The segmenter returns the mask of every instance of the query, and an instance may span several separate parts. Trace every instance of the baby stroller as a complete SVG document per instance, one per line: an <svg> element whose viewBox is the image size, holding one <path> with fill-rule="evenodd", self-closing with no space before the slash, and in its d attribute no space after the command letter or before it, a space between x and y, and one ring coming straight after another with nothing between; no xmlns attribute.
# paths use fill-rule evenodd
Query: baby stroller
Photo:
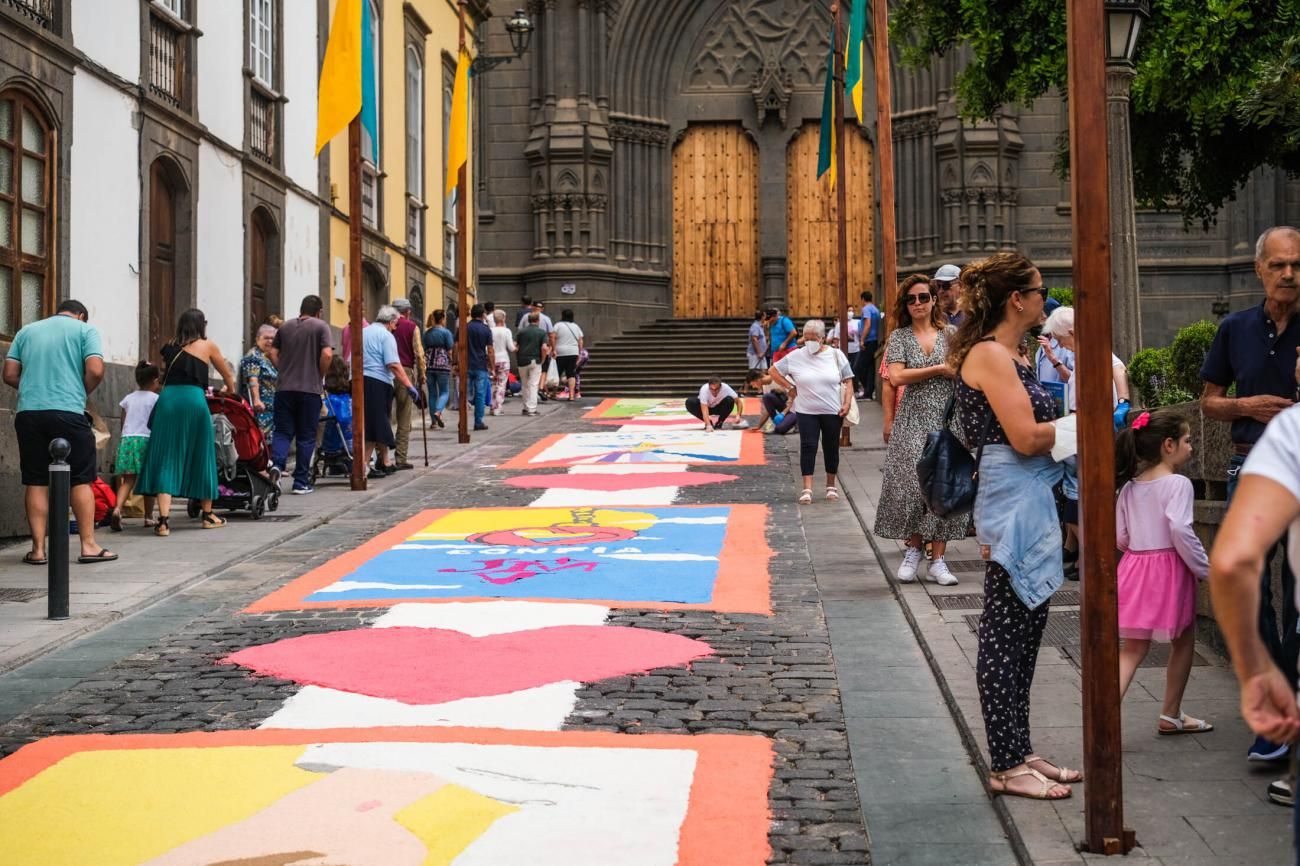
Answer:
<svg viewBox="0 0 1300 866"><path fill-rule="evenodd" d="M327 393L322 403L323 428L320 445L315 452L310 473L310 484L315 485L321 476L331 476L349 478L352 471L352 406L350 393Z"/></svg>
<svg viewBox="0 0 1300 866"><path fill-rule="evenodd" d="M235 397L209 395L207 401L213 421L218 477L218 497L213 502L213 507L232 511L249 510L254 520L262 518L266 511L277 511L279 500L278 471L271 467L269 444L258 425L251 409L243 400ZM192 519L200 515L199 501L191 499L187 505L187 513Z"/></svg>

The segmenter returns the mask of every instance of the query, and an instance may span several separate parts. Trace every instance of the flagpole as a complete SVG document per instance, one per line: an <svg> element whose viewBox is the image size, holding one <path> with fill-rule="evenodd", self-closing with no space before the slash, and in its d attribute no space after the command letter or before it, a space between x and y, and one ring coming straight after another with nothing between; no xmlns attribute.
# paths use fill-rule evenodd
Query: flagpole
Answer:
<svg viewBox="0 0 1300 866"><path fill-rule="evenodd" d="M847 189L849 172L846 157L846 75L847 42L841 31L841 3L835 3L832 7L834 19L834 38L840 50L834 52L835 100L836 115L834 119L836 160L837 232L837 292L839 300L838 318L839 348L847 355L850 337L848 325L847 200ZM846 423L842 426L840 445L851 446L850 426Z"/></svg>
<svg viewBox="0 0 1300 866"><path fill-rule="evenodd" d="M458 300L458 387L459 395L458 443L465 444L470 442L468 419L469 404L467 397L468 377L467 373L468 361L467 328L468 321L467 296L468 267L467 254L467 160L459 169L456 189L457 199L456 207L457 221L456 253ZM459 26L459 52L464 52L466 45L466 30L465 17L467 0L459 0L457 9ZM452 134L459 134L454 129Z"/></svg>
<svg viewBox="0 0 1300 866"><path fill-rule="evenodd" d="M892 136L891 66L888 27L888 0L873 0L873 39L877 116L877 156L879 171L879 181L881 240L881 297L884 303L885 321L889 321L897 303L897 270L895 208L895 189Z"/></svg>
<svg viewBox="0 0 1300 866"><path fill-rule="evenodd" d="M361 268L362 255L361 130L360 113L348 123L349 215L349 312L352 402L353 445L352 449L351 490L362 491L367 489L366 468L367 450L364 435L364 405L362 331L362 302Z"/></svg>

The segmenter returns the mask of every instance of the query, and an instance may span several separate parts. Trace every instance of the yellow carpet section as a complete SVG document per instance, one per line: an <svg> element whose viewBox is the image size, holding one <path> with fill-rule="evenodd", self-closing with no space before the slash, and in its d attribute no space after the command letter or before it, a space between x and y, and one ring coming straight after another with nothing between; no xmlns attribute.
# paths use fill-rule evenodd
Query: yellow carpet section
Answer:
<svg viewBox="0 0 1300 866"><path fill-rule="evenodd" d="M0 864L39 864L43 866L134 866L191 840L253 815L287 794L320 779L321 775L294 767L294 761L304 753L304 746L236 747L90 751L69 756L0 799Z"/></svg>
<svg viewBox="0 0 1300 866"><path fill-rule="evenodd" d="M434 793L398 812L394 818L425 844L428 850L423 866L447 866L496 821L509 814L519 811L519 807L513 806L453 784L448 784Z"/></svg>

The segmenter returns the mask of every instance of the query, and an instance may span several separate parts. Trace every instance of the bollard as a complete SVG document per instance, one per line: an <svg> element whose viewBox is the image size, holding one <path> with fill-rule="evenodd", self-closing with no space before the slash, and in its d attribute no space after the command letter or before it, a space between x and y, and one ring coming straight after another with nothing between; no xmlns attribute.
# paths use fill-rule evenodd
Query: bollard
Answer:
<svg viewBox="0 0 1300 866"><path fill-rule="evenodd" d="M70 504L70 465L65 461L70 452L70 443L62 438L56 438L50 443L49 450L52 460L49 470L47 559L48 565L48 618L52 620L64 620L70 617L69 590L69 524L68 515Z"/></svg>

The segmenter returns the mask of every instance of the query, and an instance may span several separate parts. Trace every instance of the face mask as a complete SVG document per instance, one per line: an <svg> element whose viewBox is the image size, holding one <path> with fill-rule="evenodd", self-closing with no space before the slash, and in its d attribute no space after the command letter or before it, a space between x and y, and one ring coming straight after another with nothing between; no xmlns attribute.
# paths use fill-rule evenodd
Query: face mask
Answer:
<svg viewBox="0 0 1300 866"><path fill-rule="evenodd" d="M811 339L806 341L804 345L805 351L809 354L816 354L820 349L820 342Z"/></svg>

